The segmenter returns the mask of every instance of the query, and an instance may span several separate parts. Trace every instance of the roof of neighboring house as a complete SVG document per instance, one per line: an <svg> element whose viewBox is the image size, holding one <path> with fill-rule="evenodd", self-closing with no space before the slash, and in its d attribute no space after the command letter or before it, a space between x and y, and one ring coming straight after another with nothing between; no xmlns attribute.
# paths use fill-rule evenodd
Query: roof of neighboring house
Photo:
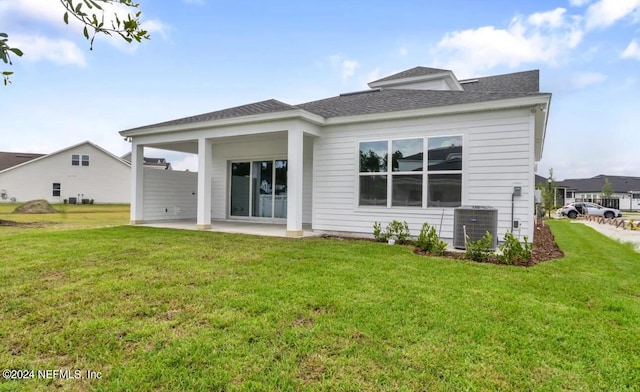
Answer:
<svg viewBox="0 0 640 392"><path fill-rule="evenodd" d="M143 157L145 166L154 166L163 167L166 169L170 169L171 165L170 163L166 161L166 158ZM131 163L131 152L129 152L119 158L129 163Z"/></svg>
<svg viewBox="0 0 640 392"><path fill-rule="evenodd" d="M0 171L10 168L40 157L46 154L27 153L11 152L0 152Z"/></svg>
<svg viewBox="0 0 640 392"><path fill-rule="evenodd" d="M178 126L214 120L233 118L262 114L301 110L320 116L326 119L337 117L362 115L441 107L453 105L476 103L527 97L548 96L548 94L540 93L538 83L539 71L535 70L479 78L460 82L464 91L433 90L396 88L390 89L374 89L340 95L296 105L291 105L272 99L231 108L125 130L123 132L168 126ZM423 67L416 67L381 79L376 82L402 79L452 71L440 69Z"/></svg>
<svg viewBox="0 0 640 392"><path fill-rule="evenodd" d="M633 191L640 191L640 177L603 175L602 174L591 178L573 179L568 179L561 181L555 183L557 187L565 188L571 191L585 193L601 193L606 179L610 181L614 193L627 193Z"/></svg>
<svg viewBox="0 0 640 392"><path fill-rule="evenodd" d="M56 155L80 146L86 144L87 144L95 148L116 160L126 166L130 166L130 163L125 161L121 158L116 156L108 151L97 145L89 141L85 141L62 149L49 154L36 154L40 156L21 163L4 169L0 169L0 173L16 169L22 166L37 162L50 156Z"/></svg>

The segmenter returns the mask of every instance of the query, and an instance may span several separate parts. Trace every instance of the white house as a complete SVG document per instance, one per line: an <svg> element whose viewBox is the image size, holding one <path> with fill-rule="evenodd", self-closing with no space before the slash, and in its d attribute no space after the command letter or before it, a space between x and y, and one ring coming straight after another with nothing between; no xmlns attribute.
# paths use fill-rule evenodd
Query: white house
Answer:
<svg viewBox="0 0 640 392"><path fill-rule="evenodd" d="M497 233L500 239L510 229L533 238L534 226L534 172L542 154L551 94L539 92L539 71L530 71L458 81L452 70L416 67L370 83L371 89L292 106L274 99L122 131L132 142L132 181L131 224L171 219L192 219L199 229L211 228L212 219L286 223L286 235L301 236L304 223L318 232L370 235L375 221L407 220L413 234L417 234L424 221L435 225L444 239L454 238L454 208L461 206L488 206L497 210ZM142 158L145 147L198 154L198 173L175 173L171 176L161 176L144 169Z"/></svg>
<svg viewBox="0 0 640 392"><path fill-rule="evenodd" d="M85 141L50 154L36 156L0 171L0 202L8 202L13 201L22 202L38 199L44 199L51 203L62 203L65 199L72 204L92 200L96 203L130 203L130 164L89 141Z"/></svg>

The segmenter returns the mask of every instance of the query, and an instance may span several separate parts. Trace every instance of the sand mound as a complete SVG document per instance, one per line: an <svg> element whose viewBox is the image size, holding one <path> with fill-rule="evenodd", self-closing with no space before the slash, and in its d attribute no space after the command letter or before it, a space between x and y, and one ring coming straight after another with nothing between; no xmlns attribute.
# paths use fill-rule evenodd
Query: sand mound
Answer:
<svg viewBox="0 0 640 392"><path fill-rule="evenodd" d="M18 207L14 211L14 213L29 214L41 214L58 213L58 211L51 207L51 205L45 200L34 200L26 203Z"/></svg>

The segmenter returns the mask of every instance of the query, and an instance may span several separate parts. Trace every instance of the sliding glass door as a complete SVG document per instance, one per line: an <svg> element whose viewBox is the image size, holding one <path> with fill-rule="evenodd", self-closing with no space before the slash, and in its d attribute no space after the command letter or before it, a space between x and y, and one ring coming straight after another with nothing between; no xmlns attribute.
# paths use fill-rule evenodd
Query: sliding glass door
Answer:
<svg viewBox="0 0 640 392"><path fill-rule="evenodd" d="M230 215L263 218L286 218L287 196L287 160L259 160L261 161L235 162L231 164L231 182Z"/></svg>

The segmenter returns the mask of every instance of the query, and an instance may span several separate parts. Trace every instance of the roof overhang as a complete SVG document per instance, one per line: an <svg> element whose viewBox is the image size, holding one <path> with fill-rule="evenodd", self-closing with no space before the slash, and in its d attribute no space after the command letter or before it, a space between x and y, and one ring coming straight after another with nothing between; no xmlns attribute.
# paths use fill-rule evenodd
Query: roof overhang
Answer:
<svg viewBox="0 0 640 392"><path fill-rule="evenodd" d="M235 117L190 123L168 125L164 126L160 125L156 126L130 129L118 132L124 137L130 137L187 131L193 131L205 129L210 129L235 126L286 120L302 120L316 126L324 124L325 120L323 117L309 112L302 109L252 115L239 117Z"/></svg>

